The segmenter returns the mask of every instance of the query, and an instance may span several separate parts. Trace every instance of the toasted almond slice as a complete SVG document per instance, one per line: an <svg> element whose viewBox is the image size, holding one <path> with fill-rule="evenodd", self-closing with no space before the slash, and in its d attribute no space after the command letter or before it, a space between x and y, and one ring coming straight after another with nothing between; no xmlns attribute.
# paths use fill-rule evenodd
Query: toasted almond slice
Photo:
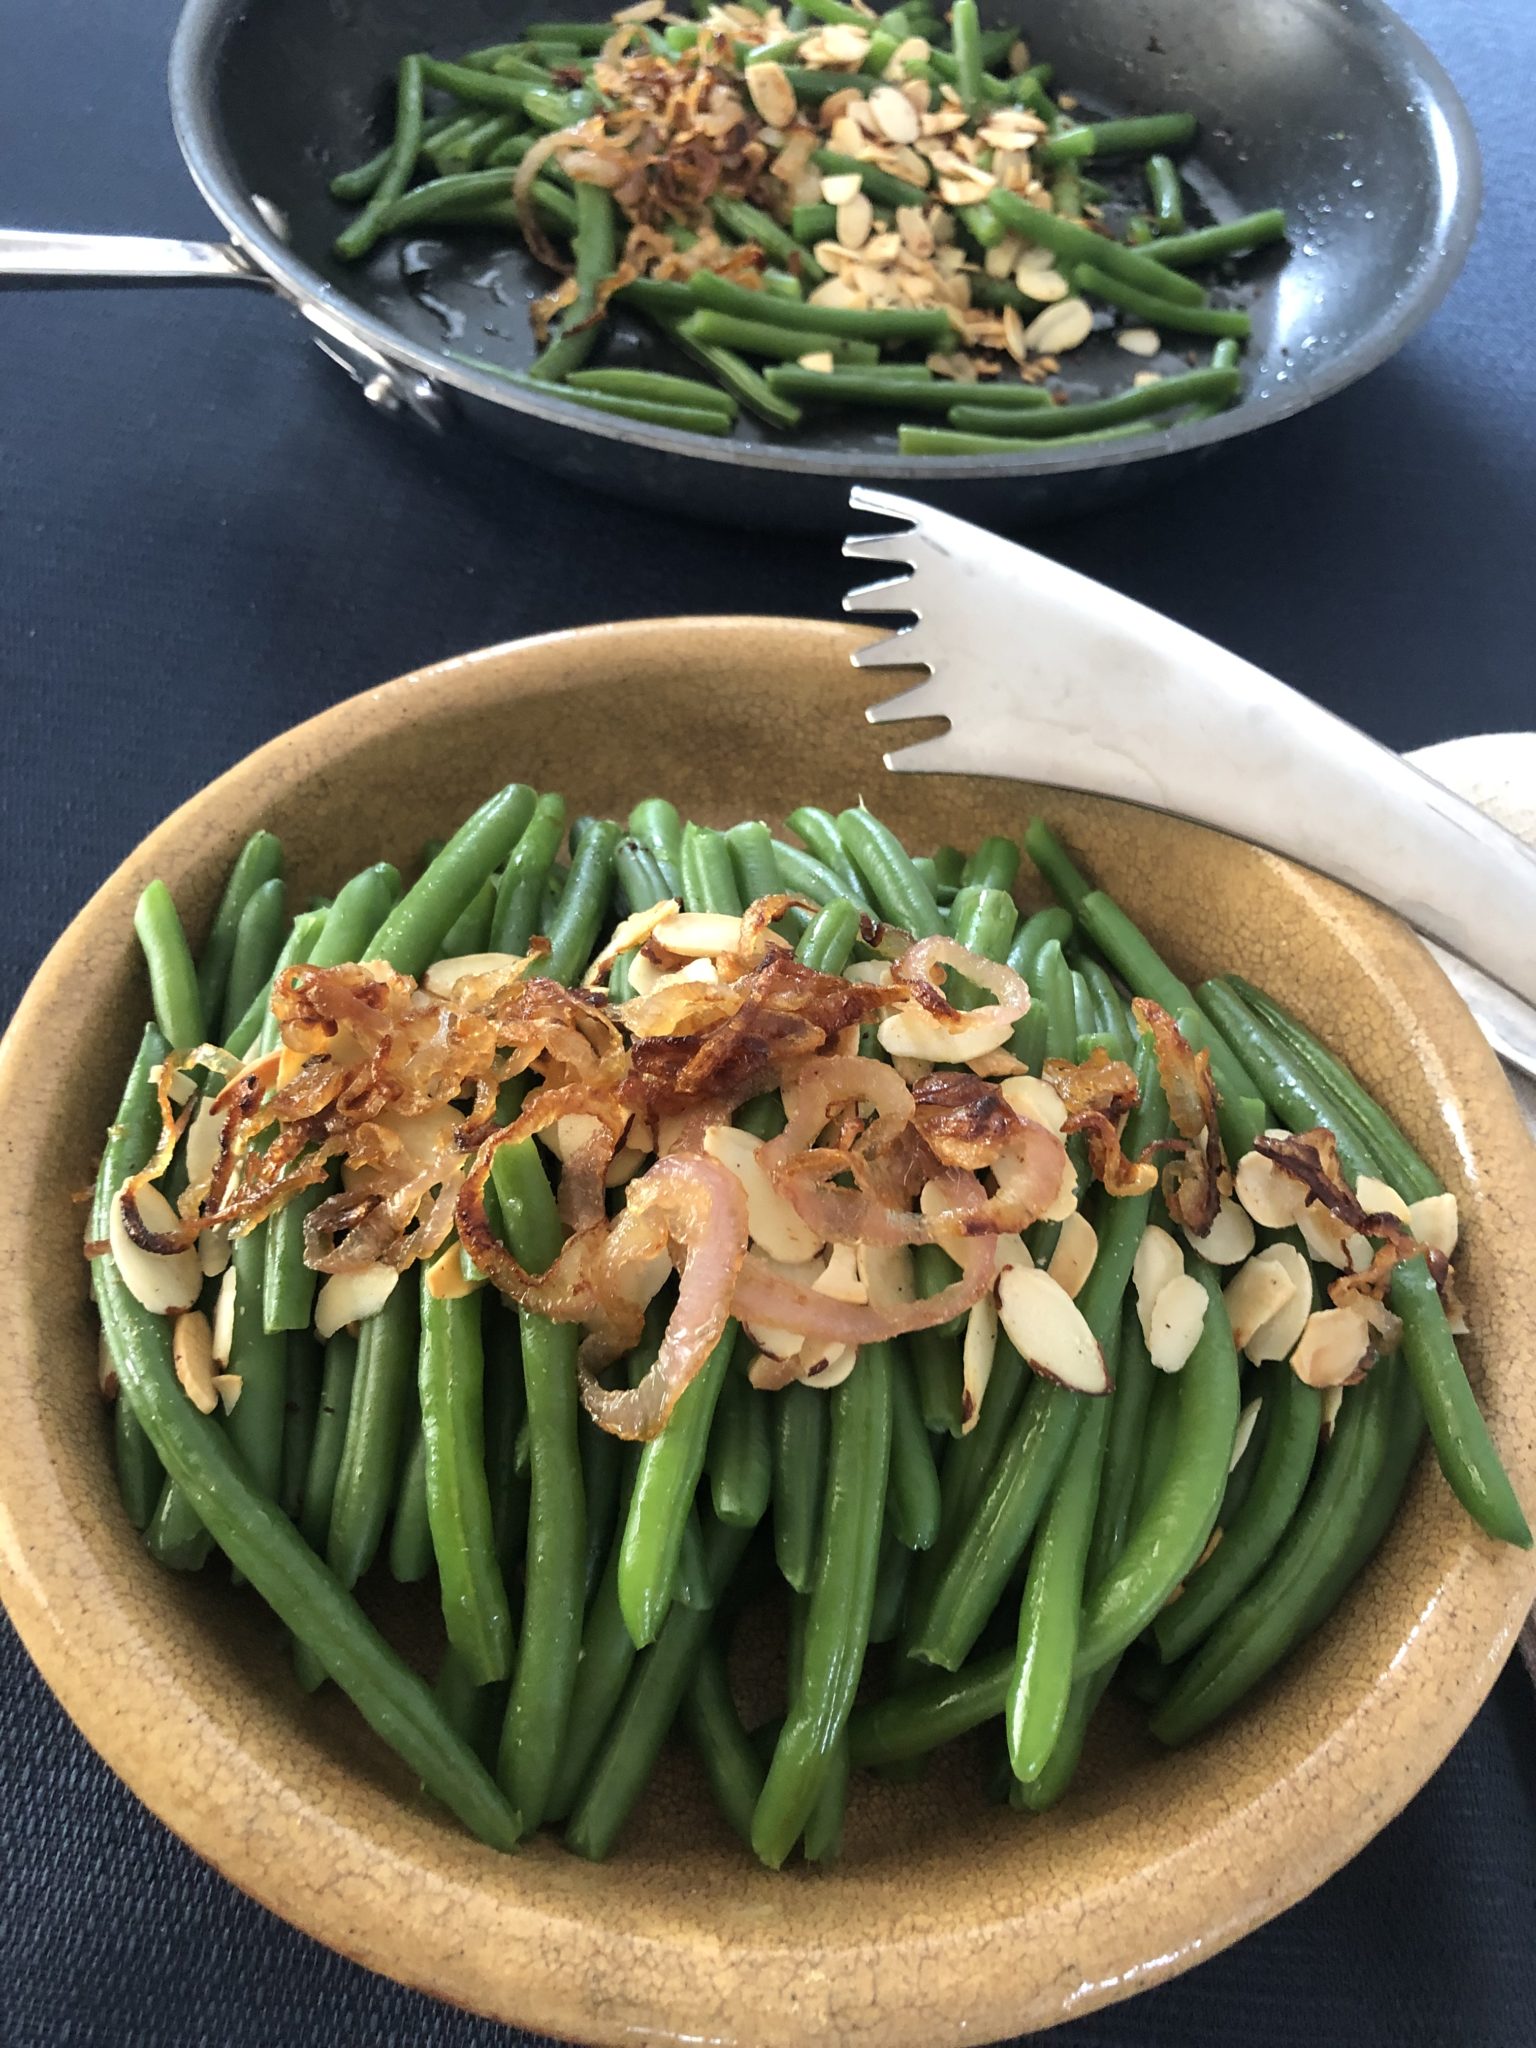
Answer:
<svg viewBox="0 0 1536 2048"><path fill-rule="evenodd" d="M1237 1349L1243 1350L1268 1321L1290 1300L1295 1285L1291 1276L1278 1262L1249 1258L1226 1285L1223 1296Z"/></svg>
<svg viewBox="0 0 1536 2048"><path fill-rule="evenodd" d="M874 214L871 200L861 191L837 207L837 241L846 250L858 250L868 241L874 227Z"/></svg>
<svg viewBox="0 0 1536 2048"><path fill-rule="evenodd" d="M1351 1270L1353 1265L1348 1238L1342 1244L1335 1234L1323 1224L1316 1206L1304 1205L1295 1219L1295 1225L1314 1260L1343 1271ZM1352 1233L1351 1238L1358 1237L1358 1233Z"/></svg>
<svg viewBox="0 0 1536 2048"><path fill-rule="evenodd" d="M681 911L669 916L657 924L653 934L657 945L684 959L716 956L741 950L741 919L725 914Z"/></svg>
<svg viewBox="0 0 1536 2048"><path fill-rule="evenodd" d="M1070 288L1065 277L1053 269L1037 269L1015 272L1015 286L1024 296L1042 304L1052 304L1066 299Z"/></svg>
<svg viewBox="0 0 1536 2048"><path fill-rule="evenodd" d="M983 1399L994 1367L998 1330L998 1311L993 1297L990 1293L981 1297L968 1311L962 1349L963 1380L961 1406L962 1434L970 1434L979 1419Z"/></svg>
<svg viewBox="0 0 1536 2048"><path fill-rule="evenodd" d="M1077 1211L1063 1221L1058 1239L1047 1268L1049 1274L1073 1300L1078 1296L1093 1266L1098 1251L1098 1238L1093 1226Z"/></svg>
<svg viewBox="0 0 1536 2048"><path fill-rule="evenodd" d="M1078 1197L1076 1167L1068 1155L1063 1162L1062 1173L1057 1192L1051 1203L1041 1214L1044 1221L1064 1222L1077 1209ZM998 1169L1006 1169L1011 1163L1005 1158L998 1161L993 1174L1001 1189L1006 1185L1007 1173Z"/></svg>
<svg viewBox="0 0 1536 2048"><path fill-rule="evenodd" d="M1331 1438L1342 1403L1343 1386L1336 1386L1324 1390L1320 1419L1320 1435L1323 1442Z"/></svg>
<svg viewBox="0 0 1536 2048"><path fill-rule="evenodd" d="M1151 327L1141 326L1120 330L1115 337L1116 346L1123 351L1134 356L1148 358L1158 355L1162 346L1161 336Z"/></svg>
<svg viewBox="0 0 1536 2048"><path fill-rule="evenodd" d="M988 277L1001 280L1010 277L1016 268L1022 244L1019 238L1010 234L986 250L983 259L983 271Z"/></svg>
<svg viewBox="0 0 1536 2048"><path fill-rule="evenodd" d="M1312 1306L1313 1292L1311 1268L1306 1258L1293 1244L1278 1243L1265 1247L1249 1264L1261 1266L1274 1265L1286 1275L1290 1284L1289 1292L1269 1318L1252 1333L1242 1348L1253 1363L1283 1360L1288 1357L1301 1335Z"/></svg>
<svg viewBox="0 0 1536 2048"><path fill-rule="evenodd" d="M109 1207L108 1244L123 1283L145 1309L160 1316L181 1314L195 1306L204 1276L195 1250L190 1248L167 1255L151 1253L130 1239L122 1213L122 1195L120 1190ZM156 1187L146 1186L136 1191L139 1216L149 1231L156 1234L173 1230L179 1221L169 1201Z"/></svg>
<svg viewBox="0 0 1536 2048"><path fill-rule="evenodd" d="M397 1269L380 1264L375 1264L328 1276L316 1296L314 1319L316 1333L324 1342L345 1326L366 1320L379 1312L392 1294L401 1277Z"/></svg>
<svg viewBox="0 0 1536 2048"><path fill-rule="evenodd" d="M1229 1460L1229 1474L1236 1469L1250 1443L1262 1406L1262 1397L1256 1397L1245 1404L1239 1416Z"/></svg>
<svg viewBox="0 0 1536 2048"><path fill-rule="evenodd" d="M690 960L686 966L675 971L661 972L642 952L631 965L631 984L636 995L647 995L676 985L690 983L715 984L719 979L714 960L702 957Z"/></svg>
<svg viewBox="0 0 1536 2048"><path fill-rule="evenodd" d="M832 1246L824 1269L813 1285L813 1290L852 1305L864 1305L868 1299L867 1289L859 1269L857 1250L853 1245L840 1243Z"/></svg>
<svg viewBox="0 0 1536 2048"><path fill-rule="evenodd" d="M214 1364L227 1368L232 1353L237 1281L235 1271L232 1265L225 1270L216 1294L211 1331L211 1353Z"/></svg>
<svg viewBox="0 0 1536 2048"><path fill-rule="evenodd" d="M1154 1366L1162 1372L1171 1373L1181 1370L1199 1341L1209 1303L1205 1288L1193 1274L1181 1273L1163 1287L1154 1300L1148 1324L1147 1338L1149 1355Z"/></svg>
<svg viewBox="0 0 1536 2048"><path fill-rule="evenodd" d="M860 309L863 304L861 297L844 279L834 276L826 279L812 290L807 299L806 304L839 309Z"/></svg>
<svg viewBox="0 0 1536 2048"><path fill-rule="evenodd" d="M1152 1308L1162 1290L1185 1270L1182 1247L1169 1232L1156 1225L1147 1225L1140 1239L1132 1266L1132 1283L1136 1294L1138 1315L1144 1337L1150 1344Z"/></svg>
<svg viewBox="0 0 1536 2048"><path fill-rule="evenodd" d="M604 1182L606 1188L613 1189L624 1185L645 1167L648 1155L647 1151L636 1146L626 1144L616 1152L607 1169Z"/></svg>
<svg viewBox="0 0 1536 2048"><path fill-rule="evenodd" d="M225 1413L231 1412L239 1399L243 1389L243 1375L224 1373L215 1375L212 1381L213 1387L219 1398Z"/></svg>
<svg viewBox="0 0 1536 2048"><path fill-rule="evenodd" d="M1403 1197L1389 1184L1375 1176L1361 1175L1356 1183L1355 1191L1362 1208L1372 1214L1391 1214L1411 1228L1409 1206Z"/></svg>
<svg viewBox="0 0 1536 2048"><path fill-rule="evenodd" d="M1365 1314L1355 1306L1317 1310L1309 1315L1303 1333L1290 1357L1291 1370L1306 1384L1316 1388L1341 1387L1370 1365L1371 1333Z"/></svg>
<svg viewBox="0 0 1536 2048"><path fill-rule="evenodd" d="M906 38L898 44L887 69L887 77L904 77L906 65L926 63L932 55L931 43L922 35L914 35Z"/></svg>
<svg viewBox="0 0 1536 2048"><path fill-rule="evenodd" d="M207 1095L201 1102L188 1127L185 1142L185 1163L188 1186L197 1189L205 1188L218 1161L224 1129L231 1111L218 1112L215 1108L216 1095Z"/></svg>
<svg viewBox="0 0 1536 2048"><path fill-rule="evenodd" d="M998 1286L999 1315L1011 1342L1034 1371L1080 1393L1097 1395L1109 1392L1111 1384L1100 1347L1077 1305L1048 1273L1033 1267L1015 1266L1004 1271Z"/></svg>
<svg viewBox="0 0 1536 2048"><path fill-rule="evenodd" d="M208 1319L197 1310L176 1316L172 1330L172 1354L177 1379L184 1392L201 1413L211 1414L218 1404L213 1382L213 1359L211 1334Z"/></svg>
<svg viewBox="0 0 1536 2048"><path fill-rule="evenodd" d="M768 61L747 66L744 73L748 93L754 107L763 121L776 128L788 129L793 125L798 109L794 91L783 68L775 62Z"/></svg>
<svg viewBox="0 0 1536 2048"><path fill-rule="evenodd" d="M823 350L810 352L797 359L799 367L824 374L831 374L835 367L834 358L830 351Z"/></svg>
<svg viewBox="0 0 1536 2048"><path fill-rule="evenodd" d="M857 1247L857 1271L865 1291L864 1299L881 1307L901 1307L909 1304L917 1297L912 1252L908 1246L862 1244Z"/></svg>
<svg viewBox="0 0 1536 2048"><path fill-rule="evenodd" d="M853 24L835 23L823 27L815 39L821 45L821 52L827 64L832 66L861 64L868 54L870 38L869 31Z"/></svg>
<svg viewBox="0 0 1536 2048"><path fill-rule="evenodd" d="M1459 1236L1459 1219L1456 1195L1449 1192L1419 1199L1408 1207L1408 1225L1416 1239L1433 1249L1439 1250L1448 1258L1454 1254Z"/></svg>
<svg viewBox="0 0 1536 2048"><path fill-rule="evenodd" d="M1212 1264L1223 1266L1238 1265L1252 1254L1255 1244L1254 1224L1246 1211L1233 1199L1222 1196L1216 1217L1203 1237L1184 1232L1191 1245Z"/></svg>
<svg viewBox="0 0 1536 2048"><path fill-rule="evenodd" d="M1306 1196L1300 1182L1285 1173L1264 1155L1250 1151L1239 1160L1234 1178L1236 1196L1253 1220L1264 1228L1278 1230L1291 1228L1295 1225Z"/></svg>
<svg viewBox="0 0 1536 2048"><path fill-rule="evenodd" d="M466 1270L466 1261L459 1244L451 1243L434 1261L428 1269L425 1279L426 1291L436 1300L460 1299L478 1291L485 1283L485 1276L476 1269Z"/></svg>
<svg viewBox="0 0 1536 2048"><path fill-rule="evenodd" d="M201 1230L196 1241L196 1251L200 1268L205 1277L216 1277L227 1269L232 1254L228 1226L215 1226Z"/></svg>
<svg viewBox="0 0 1536 2048"><path fill-rule="evenodd" d="M821 180L821 195L824 202L836 208L842 206L862 192L862 174L856 171L849 173L837 173L825 175Z"/></svg>
<svg viewBox="0 0 1536 2048"><path fill-rule="evenodd" d="M1025 324L1019 310L1012 306L1006 306L1002 314L1002 329L1004 344L1011 357L1018 363L1023 364L1028 358L1029 351L1025 336Z"/></svg>
<svg viewBox="0 0 1536 2048"><path fill-rule="evenodd" d="M679 913L680 905L676 898L670 898L625 917L616 927L608 942L590 964L582 980L582 987L594 987L604 980L613 964L625 953L643 945L667 918Z"/></svg>
<svg viewBox="0 0 1536 2048"><path fill-rule="evenodd" d="M849 113L839 113L832 117L824 107L823 119L830 122L829 146L839 154L863 158L869 155L869 140L859 122ZM749 68L749 78L764 67L754 66Z"/></svg>
<svg viewBox="0 0 1536 2048"><path fill-rule="evenodd" d="M922 117L903 91L896 86L881 84L868 96L868 108L880 133L894 145L911 145L917 142L922 131Z"/></svg>
<svg viewBox="0 0 1536 2048"><path fill-rule="evenodd" d="M1067 297L1054 305L1050 305L1030 323L1026 331L1026 340L1031 351L1037 354L1063 354L1081 345L1092 331L1093 313L1087 302L1080 297Z"/></svg>
<svg viewBox="0 0 1536 2048"><path fill-rule="evenodd" d="M1027 244L1020 255L1015 273L1016 279L1019 271L1051 270L1055 267L1055 255L1051 250L1040 244Z"/></svg>
<svg viewBox="0 0 1536 2048"><path fill-rule="evenodd" d="M1141 370L1133 374L1132 381L1132 389L1138 389L1147 388L1163 381L1162 373L1154 370Z"/></svg>
<svg viewBox="0 0 1536 2048"><path fill-rule="evenodd" d="M527 958L503 953L486 952L441 959L431 964L422 978L422 986L431 994L443 999L450 997L456 985L464 979L485 976L495 976L499 982L519 979L529 964Z"/></svg>
<svg viewBox="0 0 1536 2048"><path fill-rule="evenodd" d="M620 9L610 17L613 22L620 25L645 23L657 19L664 12L665 0L633 0L633 4Z"/></svg>
<svg viewBox="0 0 1536 2048"><path fill-rule="evenodd" d="M810 1259L820 1250L823 1241L809 1228L768 1177L759 1160L760 1142L746 1131L725 1124L713 1126L703 1134L704 1152L727 1168L740 1183L746 1198L749 1236L772 1259L793 1263Z"/></svg>
<svg viewBox="0 0 1536 2048"><path fill-rule="evenodd" d="M878 1041L888 1054L957 1065L1000 1047L1010 1038L1013 1026L1009 1020L987 1017L984 1011L975 1012L953 1028L929 1014L913 1002L883 1018L877 1030Z"/></svg>
<svg viewBox="0 0 1536 2048"><path fill-rule="evenodd" d="M996 1240L996 1267L999 1275L1013 1266L1032 1266L1034 1262L1021 1233L1000 1233Z"/></svg>
<svg viewBox="0 0 1536 2048"><path fill-rule="evenodd" d="M824 1391L830 1391L848 1378L857 1362L858 1350L856 1346L827 1343L804 1355L803 1370L801 1376L803 1383Z"/></svg>
<svg viewBox="0 0 1536 2048"><path fill-rule="evenodd" d="M1060 1094L1039 1076L1026 1075L1007 1079L1001 1085L1000 1092L1004 1101L1021 1117L1041 1125L1059 1135L1065 1122L1066 1110Z"/></svg>

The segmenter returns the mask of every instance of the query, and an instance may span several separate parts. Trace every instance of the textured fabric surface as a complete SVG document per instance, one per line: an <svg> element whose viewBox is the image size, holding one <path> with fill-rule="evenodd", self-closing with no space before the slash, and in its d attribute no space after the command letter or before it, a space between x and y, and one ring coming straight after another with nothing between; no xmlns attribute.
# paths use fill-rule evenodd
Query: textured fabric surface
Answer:
<svg viewBox="0 0 1536 2048"><path fill-rule="evenodd" d="M183 797L272 732L369 683L464 647L590 621L675 611L833 612L850 578L832 543L710 532L586 496L455 439L433 446L380 424L262 294L231 292L0 294L0 689L5 723L0 838L9 912L0 933L0 1006L8 1010L60 925L137 838ZM1525 388L1532 259L1529 79L1536 43L1531 0L1412 0L1406 9L1456 75L1483 136L1489 187L1481 237L1464 277L1429 330L1363 386L1211 463L1171 496L1038 536L1052 552L1214 635L1402 747L1536 719L1527 627L1536 422ZM0 2039L7 2048L372 2043L458 2048L516 2037L392 1986L317 1948L229 1888L156 1824L89 1754L0 1622ZM1382 1838L1310 1900L1207 1966L1051 2037L1084 2048L1200 2043L1524 2044L1536 2029L1536 1701L1517 1663L1441 1772ZM171 141L161 82L175 0L54 0L45 8L11 7L0 74L1 216L19 225L198 235L209 226Z"/></svg>

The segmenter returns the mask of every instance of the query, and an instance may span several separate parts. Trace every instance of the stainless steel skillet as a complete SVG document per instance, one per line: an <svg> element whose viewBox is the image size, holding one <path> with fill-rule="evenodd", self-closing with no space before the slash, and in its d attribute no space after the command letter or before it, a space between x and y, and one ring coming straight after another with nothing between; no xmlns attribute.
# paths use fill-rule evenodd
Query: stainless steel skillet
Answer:
<svg viewBox="0 0 1536 2048"><path fill-rule="evenodd" d="M725 443L593 415L504 385L447 358L448 329L463 326L456 346L513 367L531 356L524 300L549 280L515 245L466 236L428 246L387 243L359 270L337 263L329 247L345 216L327 194L329 176L375 149L394 63L412 47L448 54L511 35L528 17L590 19L607 9L589 0L187 0L170 57L171 110L187 165L230 240L202 244L0 230L0 282L255 282L289 300L377 407L439 430L460 417L536 464L625 497L736 525L838 527L851 481L920 486L929 501L996 526L1089 509L1177 473L1202 452L1311 405L1378 365L1429 315L1458 271L1476 220L1479 180L1476 145L1459 98L1431 54L1379 0L1088 0L1047 12L1000 0L983 9L998 21L1021 19L1088 107L1120 112L1188 105L1202 120L1191 180L1216 215L1280 203L1296 225L1290 259L1260 264L1252 292L1257 329L1244 401L1231 413L1141 442L1110 442L1071 453L920 461L895 454L890 427L844 419L789 442L748 424ZM647 360L662 347L637 327L614 341L622 359ZM1110 350L1105 372L1124 380L1124 359Z"/></svg>

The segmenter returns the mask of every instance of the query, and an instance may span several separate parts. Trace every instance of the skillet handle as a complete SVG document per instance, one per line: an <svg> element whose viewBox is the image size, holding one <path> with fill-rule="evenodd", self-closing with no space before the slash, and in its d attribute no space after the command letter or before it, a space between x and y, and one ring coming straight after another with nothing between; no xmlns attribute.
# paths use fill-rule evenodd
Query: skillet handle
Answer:
<svg viewBox="0 0 1536 2048"><path fill-rule="evenodd" d="M27 284L43 287L124 284L225 283L264 284L268 282L233 245L150 237L83 234L0 228L0 284Z"/></svg>

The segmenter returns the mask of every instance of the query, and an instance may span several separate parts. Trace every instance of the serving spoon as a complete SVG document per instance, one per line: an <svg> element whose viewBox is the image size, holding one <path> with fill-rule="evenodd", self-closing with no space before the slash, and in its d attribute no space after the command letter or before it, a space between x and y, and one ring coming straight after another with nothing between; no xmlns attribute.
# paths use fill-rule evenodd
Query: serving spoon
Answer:
<svg viewBox="0 0 1536 2048"><path fill-rule="evenodd" d="M916 618L852 657L860 669L926 667L927 679L865 711L871 724L942 717L948 729L884 755L893 773L948 772L1012 778L1118 798L1177 815L1261 845L1352 887L1400 915L1426 939L1501 1057L1536 1077L1536 853L1491 817L1330 711L1186 627L1035 552L909 498L856 485L850 506L903 523L903 530L848 537L843 552L853 559L902 565L902 573L848 593L845 611Z"/></svg>

